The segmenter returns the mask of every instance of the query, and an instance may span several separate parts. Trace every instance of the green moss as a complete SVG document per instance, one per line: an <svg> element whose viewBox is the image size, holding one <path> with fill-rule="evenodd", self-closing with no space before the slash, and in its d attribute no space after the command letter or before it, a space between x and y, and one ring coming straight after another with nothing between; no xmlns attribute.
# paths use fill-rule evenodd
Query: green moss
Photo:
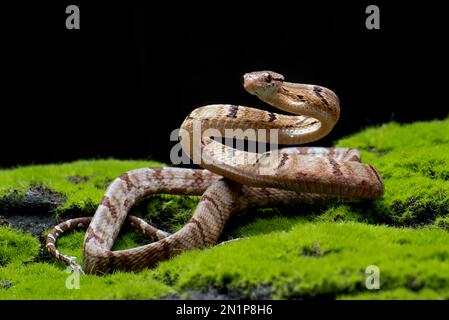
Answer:
<svg viewBox="0 0 449 320"><path fill-rule="evenodd" d="M385 196L370 206L354 207L354 211L366 215L371 222L379 222L397 225L418 225L434 223L435 218L449 215L449 118L443 121L419 122L407 125L400 125L396 123L387 124L377 128L370 128L350 137L342 139L336 145L340 147L351 147L361 150L363 161L372 164L380 171L385 183Z"/></svg>
<svg viewBox="0 0 449 320"><path fill-rule="evenodd" d="M438 217L435 221L435 225L441 228L447 230L445 231L449 231L449 217L447 216L443 217Z"/></svg>
<svg viewBox="0 0 449 320"><path fill-rule="evenodd" d="M241 239L206 249L184 253L174 259L163 262L154 269L135 273L119 273L103 276L81 275L79 290L68 290L65 285L67 277L65 266L51 259L39 257L39 244L29 235L0 227L0 284L0 299L140 299L168 297L196 297L216 295L238 298L302 298L321 297L341 299L447 299L449 290L449 232L449 119L403 125L393 123L366 130L337 142L337 146L361 149L363 161L378 167L386 186L384 197L373 202L356 204L340 203L321 206L304 206L255 209L248 210L231 219L224 232L223 239ZM0 209L11 199L11 194L23 195L33 188L43 188L53 195L60 195L62 200L54 207L57 214L76 211L93 213L108 183L124 171L140 167L161 165L154 162L99 160L47 166L34 166L0 171ZM139 203L132 211L161 228L174 233L190 218L199 197L156 195ZM81 260L84 231L77 231L58 240L60 250ZM144 237L125 228L113 248L118 249L130 248L148 242ZM365 286L366 275L365 270L368 265L377 265L380 271L380 290L368 290ZM19 248L1 247L5 240Z"/></svg>
<svg viewBox="0 0 449 320"><path fill-rule="evenodd" d="M370 225L353 222L305 222L301 219L290 218L288 230L256 235L209 249L187 252L169 261L161 263L156 269L135 273L118 273L104 276L80 275L80 290L67 290L66 281L69 274L65 272L65 267L57 263L33 263L29 264L11 263L0 270L0 298L41 299L115 299L128 298L143 299L175 295L188 297L190 291L227 293L232 292L243 298L259 298L260 291L274 298L307 298L316 297L339 298L446 298L449 285L449 233L437 228L412 229ZM70 254L80 255L83 234L76 232L61 239L58 247ZM371 291L365 288L365 269L370 265L377 265L380 270L380 291ZM138 244L126 238L123 244L118 243L117 248ZM245 226L248 231L253 227L257 229L261 221Z"/></svg>
<svg viewBox="0 0 449 320"><path fill-rule="evenodd" d="M14 263L20 263L27 262L32 260L38 255L39 251L39 244L37 240L30 235L23 233L19 233L13 230L4 227L0 227L0 267L6 266L7 264Z"/></svg>
<svg viewBox="0 0 449 320"><path fill-rule="evenodd" d="M61 268L52 264L42 263L37 263L28 265L9 265L8 267L0 269L0 281L10 284L5 288L0 287L0 299L150 299L173 292L173 290L167 286L154 279L149 271L143 272L137 275L132 273L117 273L103 277L99 276L85 275L80 275L79 282L79 289L74 288L75 282L68 276L73 276L73 274L67 273L65 268ZM67 281L70 286L65 286Z"/></svg>
<svg viewBox="0 0 449 320"><path fill-rule="evenodd" d="M12 198L18 198L23 197L28 191L34 187L44 188L53 193L61 195L63 199L62 203L55 208L56 213L71 211L90 213L94 212L108 184L121 174L132 169L153 166L161 166L162 164L151 161L130 161L108 160L94 160L92 161L78 161L66 164L50 165L38 165L6 170L0 170L0 208L7 207Z"/></svg>
<svg viewBox="0 0 449 320"><path fill-rule="evenodd" d="M447 232L435 228L413 229L399 229L383 226L373 226L354 222L334 223L327 222L315 223L292 219L290 230L254 236L203 251L198 251L186 253L171 261L162 263L155 271L160 277L171 283L179 290L209 290L213 288L221 292L233 290L241 292L243 297L250 297L256 288L262 286L272 288L274 298L343 297L371 292L365 288L366 270L369 265L376 265L380 268L381 292L403 288L418 293L425 288L439 293L438 297L442 298L447 296L443 289L449 287L449 249L448 244L449 236Z"/></svg>

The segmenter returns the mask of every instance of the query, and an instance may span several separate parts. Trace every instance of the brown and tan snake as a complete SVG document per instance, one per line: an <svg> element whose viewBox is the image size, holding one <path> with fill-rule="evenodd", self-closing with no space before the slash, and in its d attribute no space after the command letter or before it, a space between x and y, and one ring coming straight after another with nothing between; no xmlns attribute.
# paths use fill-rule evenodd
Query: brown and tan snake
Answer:
<svg viewBox="0 0 449 320"><path fill-rule="evenodd" d="M249 207L301 203L316 203L338 198L353 200L372 200L382 196L384 188L380 175L372 165L360 163L360 154L355 150L347 148L293 147L262 153L253 153L236 149L215 140L210 136L230 137L226 129L242 129L232 132L232 137L239 139L254 139L267 143L272 141L272 136L263 133L269 130L275 132L279 144L300 144L314 141L328 134L338 120L340 111L338 98L334 92L321 86L285 82L282 75L269 71L247 73L243 77L243 83L246 90L268 104L295 115L283 115L242 106L217 104L198 108L191 112L182 124L180 134L181 146L191 159L197 159L202 169L184 169L172 167L136 169L123 174L110 184L94 216L74 219L61 223L52 230L47 239L47 249L52 255L75 269L89 273L103 274L119 270L139 270L150 267L183 251L202 248L215 244L229 218L235 213ZM183 228L172 235L153 227L139 218L127 215L136 200L149 195L158 193L189 195L202 195L193 217ZM75 228L88 226L84 241L84 264L83 269L73 258L60 253L55 246L58 236ZM129 221L133 227L154 238L156 241L140 247L125 250L111 251L112 246L125 220ZM258 129L255 137L249 138L244 134L246 129ZM200 129L200 139L194 140L195 128ZM210 129L215 129L215 133L207 133Z"/></svg>

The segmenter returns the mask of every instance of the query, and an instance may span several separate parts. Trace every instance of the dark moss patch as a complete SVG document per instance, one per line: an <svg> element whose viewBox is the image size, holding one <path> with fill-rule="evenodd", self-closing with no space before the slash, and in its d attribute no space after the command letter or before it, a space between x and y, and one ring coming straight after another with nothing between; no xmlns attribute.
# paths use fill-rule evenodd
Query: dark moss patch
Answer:
<svg viewBox="0 0 449 320"><path fill-rule="evenodd" d="M435 222L435 225L441 228L447 230L445 231L449 231L449 217L447 216L443 217L438 217Z"/></svg>
<svg viewBox="0 0 449 320"><path fill-rule="evenodd" d="M389 148L385 149L378 148L374 146L367 146L362 149L364 150L371 153L376 155L377 156L383 156L390 152L393 149Z"/></svg>
<svg viewBox="0 0 449 320"><path fill-rule="evenodd" d="M6 217L4 216L0 216L0 227L9 226L10 224Z"/></svg>
<svg viewBox="0 0 449 320"><path fill-rule="evenodd" d="M74 184L78 184L87 182L91 180L91 177L87 176L67 176L67 178L70 182Z"/></svg>
<svg viewBox="0 0 449 320"><path fill-rule="evenodd" d="M104 190L112 183L113 179L109 178L105 178L103 181L99 181L94 184L95 188L100 190Z"/></svg>
<svg viewBox="0 0 449 320"><path fill-rule="evenodd" d="M65 197L60 194L49 189L41 185L35 185L25 192L22 193L15 190L0 198L0 211L2 214L0 221L0 225L10 226L16 229L26 231L36 235L41 235L43 231L56 224L55 212L60 205L65 201Z"/></svg>
<svg viewBox="0 0 449 320"><path fill-rule="evenodd" d="M204 290L189 290L165 296L163 299L172 300L182 300L186 299L191 300L241 300L246 299L263 300L267 300L272 299L273 291L271 287L262 285L247 290L243 290L238 288L224 288L211 287Z"/></svg>
<svg viewBox="0 0 449 320"><path fill-rule="evenodd" d="M24 193L14 190L1 198L0 199L0 212L4 214L26 214L35 213L40 214L44 212L53 212L65 201L65 197L59 193L49 189L42 185L34 185Z"/></svg>
<svg viewBox="0 0 449 320"><path fill-rule="evenodd" d="M13 282L10 280L0 280L0 289L8 289L13 287Z"/></svg>
<svg viewBox="0 0 449 320"><path fill-rule="evenodd" d="M322 257L325 253L322 251L318 242L314 242L310 245L307 245L303 246L300 253L305 256L312 257Z"/></svg>
<svg viewBox="0 0 449 320"><path fill-rule="evenodd" d="M8 216L9 227L10 226L15 229L24 231L32 234L38 237L42 235L45 230L50 229L58 223L53 214L49 212L45 214L24 214L26 215L18 214L12 214Z"/></svg>

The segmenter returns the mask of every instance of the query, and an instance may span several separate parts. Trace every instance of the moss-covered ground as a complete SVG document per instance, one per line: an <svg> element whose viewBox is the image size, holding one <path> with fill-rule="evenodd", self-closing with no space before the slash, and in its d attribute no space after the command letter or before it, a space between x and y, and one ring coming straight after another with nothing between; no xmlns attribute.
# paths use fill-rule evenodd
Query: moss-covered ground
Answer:
<svg viewBox="0 0 449 320"><path fill-rule="evenodd" d="M171 260L160 263L155 269L134 273L119 273L103 276L81 275L79 289L68 289L65 284L68 277L65 266L45 255L41 241L34 235L5 226L0 228L0 299L113 299L184 298L278 298L282 299L319 297L342 299L449 299L449 120L424 122L405 125L393 123L366 130L337 142L336 146L357 148L361 151L363 161L372 164L378 168L385 182L385 196L371 203L355 204L334 203L324 206L293 207L250 210L232 218L221 240L240 239L207 249L183 253ZM67 214L93 214L108 183L122 172L135 168L161 165L150 161L95 160L56 165L37 166L0 170L0 215L5 214L7 221L16 209L24 216L28 209L20 205L30 200L30 191L44 194L44 198L33 201L47 201L45 206L33 204L36 213L47 214L62 218ZM164 229L175 232L192 214L198 197L155 195L138 204L133 212ZM58 244L61 251L82 259L81 249L84 233L79 231L61 238ZM145 243L146 239L129 231L124 231L114 248L126 248ZM380 273L380 290L368 290L365 285L367 276L366 269L371 265L378 266Z"/></svg>

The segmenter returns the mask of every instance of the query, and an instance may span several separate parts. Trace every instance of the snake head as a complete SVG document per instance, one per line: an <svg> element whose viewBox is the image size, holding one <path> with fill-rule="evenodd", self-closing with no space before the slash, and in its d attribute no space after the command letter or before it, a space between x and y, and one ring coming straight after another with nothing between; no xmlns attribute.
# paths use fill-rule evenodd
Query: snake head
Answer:
<svg viewBox="0 0 449 320"><path fill-rule="evenodd" d="M282 75L272 71L258 71L254 72L246 73L242 78L242 82L244 87L249 93L263 98L263 97L271 94L275 91L283 84L284 78Z"/></svg>

